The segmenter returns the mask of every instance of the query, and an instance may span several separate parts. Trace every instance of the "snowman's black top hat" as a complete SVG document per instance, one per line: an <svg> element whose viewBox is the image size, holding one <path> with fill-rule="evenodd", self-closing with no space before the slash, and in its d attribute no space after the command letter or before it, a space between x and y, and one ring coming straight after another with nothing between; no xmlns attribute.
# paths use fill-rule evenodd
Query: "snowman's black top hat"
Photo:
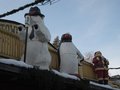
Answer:
<svg viewBox="0 0 120 90"><path fill-rule="evenodd" d="M25 16L28 15L32 16L36 16L39 15L41 17L45 17L41 12L39 8L36 6L35 7L31 7L28 14L27 12L25 15Z"/></svg>

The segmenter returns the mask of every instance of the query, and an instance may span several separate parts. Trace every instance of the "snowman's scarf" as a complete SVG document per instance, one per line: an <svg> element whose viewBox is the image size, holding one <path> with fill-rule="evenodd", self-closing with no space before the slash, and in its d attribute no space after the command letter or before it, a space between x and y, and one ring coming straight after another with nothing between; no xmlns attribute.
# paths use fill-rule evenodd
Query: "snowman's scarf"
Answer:
<svg viewBox="0 0 120 90"><path fill-rule="evenodd" d="M35 16L31 16L31 22L32 30L30 34L34 35L33 34L34 32L35 39L36 37L38 41L43 42L49 42L51 37L47 27L45 25L42 19L38 16L34 17ZM36 29L32 26L37 25L38 25L38 29Z"/></svg>

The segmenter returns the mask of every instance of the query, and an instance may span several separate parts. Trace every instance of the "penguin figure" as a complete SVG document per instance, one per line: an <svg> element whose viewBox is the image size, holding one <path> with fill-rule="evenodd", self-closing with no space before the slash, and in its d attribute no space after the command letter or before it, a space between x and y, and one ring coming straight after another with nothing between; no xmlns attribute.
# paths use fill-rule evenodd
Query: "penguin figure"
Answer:
<svg viewBox="0 0 120 90"><path fill-rule="evenodd" d="M60 72L64 72L70 74L78 75L78 65L80 62L80 61L84 60L84 58L82 54L80 52L72 42L72 35L68 34L70 33L66 33L62 35L61 39L60 48L59 46L60 60Z"/></svg>
<svg viewBox="0 0 120 90"><path fill-rule="evenodd" d="M48 42L50 41L51 37L50 32L49 32L47 27L45 25L43 19L44 19L44 15L42 14L41 13L39 8L37 7L31 7L29 11L29 13L25 14L25 17L28 16L30 17L28 29L27 45L26 58L26 63L40 68L41 69L49 70L49 66L51 62L51 57L50 53L48 49ZM22 35L20 34L26 31L23 29L21 30L19 30L19 35ZM24 54L21 58L22 62L24 58Z"/></svg>

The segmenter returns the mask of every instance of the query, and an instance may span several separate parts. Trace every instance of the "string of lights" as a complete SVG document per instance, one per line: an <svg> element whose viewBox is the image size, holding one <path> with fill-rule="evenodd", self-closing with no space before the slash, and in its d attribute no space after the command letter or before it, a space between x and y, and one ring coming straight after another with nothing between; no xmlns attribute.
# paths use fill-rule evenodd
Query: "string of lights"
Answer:
<svg viewBox="0 0 120 90"><path fill-rule="evenodd" d="M108 68L111 69L120 69L120 67L116 67L118 68Z"/></svg>
<svg viewBox="0 0 120 90"><path fill-rule="evenodd" d="M25 9L31 6L33 6L39 3L42 5L45 5L50 3L50 5L55 3L60 0L35 0L34 2L27 4L16 9L14 9L10 11L6 12L2 14L0 14L0 18L7 17L5 16L11 15Z"/></svg>

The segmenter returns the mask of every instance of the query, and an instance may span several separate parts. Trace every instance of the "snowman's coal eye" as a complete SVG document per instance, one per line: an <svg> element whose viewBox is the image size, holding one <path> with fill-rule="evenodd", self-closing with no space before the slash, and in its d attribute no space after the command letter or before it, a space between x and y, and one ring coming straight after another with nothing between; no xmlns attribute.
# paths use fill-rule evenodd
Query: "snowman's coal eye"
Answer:
<svg viewBox="0 0 120 90"><path fill-rule="evenodd" d="M32 26L35 27L33 28L37 30L38 29L38 25L36 24Z"/></svg>
<svg viewBox="0 0 120 90"><path fill-rule="evenodd" d="M20 25L18 28L19 31L22 31L22 27Z"/></svg>

